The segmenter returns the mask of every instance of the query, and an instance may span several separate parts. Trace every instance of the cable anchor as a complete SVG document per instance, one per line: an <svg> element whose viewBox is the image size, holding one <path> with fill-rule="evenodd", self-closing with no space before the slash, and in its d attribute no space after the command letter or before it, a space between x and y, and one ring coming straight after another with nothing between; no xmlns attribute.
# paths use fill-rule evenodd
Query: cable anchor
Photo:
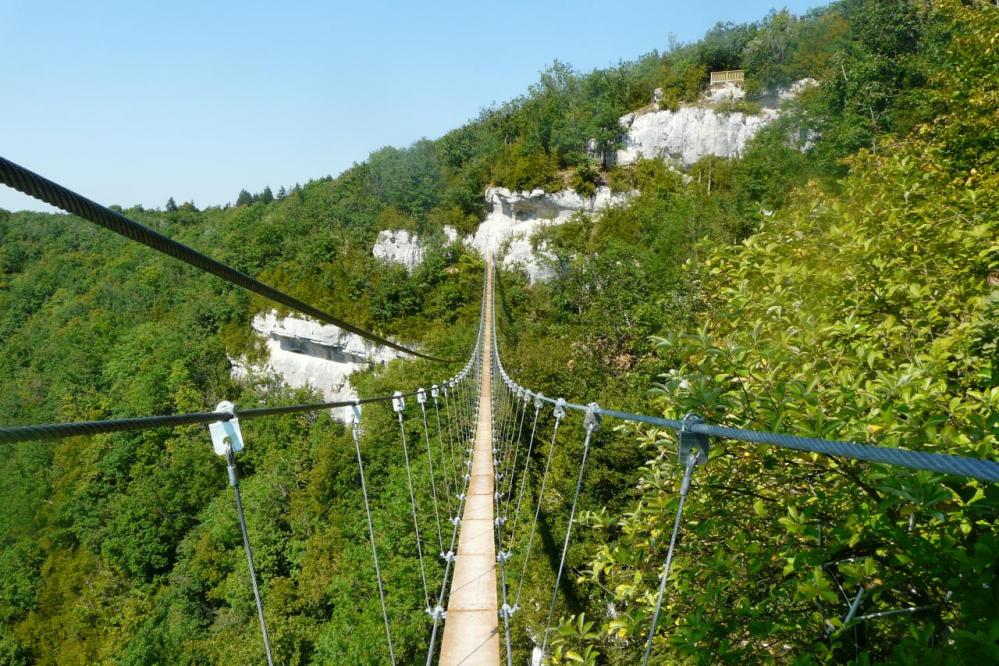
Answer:
<svg viewBox="0 0 999 666"><path fill-rule="evenodd" d="M678 433L679 444L678 451L680 464L685 464L692 453L697 453L696 465L704 465L708 461L709 449L709 435L692 431L693 426L703 423L703 419L693 413L689 413L683 418L681 428Z"/></svg>

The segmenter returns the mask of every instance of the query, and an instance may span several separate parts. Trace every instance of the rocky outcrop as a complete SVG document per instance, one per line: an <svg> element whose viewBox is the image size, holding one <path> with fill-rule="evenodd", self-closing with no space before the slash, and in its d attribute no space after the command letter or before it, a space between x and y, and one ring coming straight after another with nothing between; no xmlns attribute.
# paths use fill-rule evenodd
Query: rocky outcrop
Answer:
<svg viewBox="0 0 999 666"><path fill-rule="evenodd" d="M423 254L423 247L417 235L406 230L381 230L372 251L374 257L390 263L397 263L403 265L407 270L411 271L422 262Z"/></svg>
<svg viewBox="0 0 999 666"><path fill-rule="evenodd" d="M338 327L295 317L279 317L275 311L254 316L252 327L265 341L269 359L261 365L251 365L238 360L233 361L233 377L240 379L250 379L275 377L292 388L310 387L321 392L326 401L348 400L356 396L348 378L353 372L385 363L401 356L398 352L373 344L354 334L344 331ZM334 417L346 420L349 408L334 409Z"/></svg>
<svg viewBox="0 0 999 666"><path fill-rule="evenodd" d="M537 231L546 226L562 224L578 213L594 214L610 206L624 204L632 195L625 193L612 193L608 187L599 187L593 197L584 197L570 189L549 193L539 189L528 192L515 192L498 186L486 189L487 217L467 242L485 256L492 254L507 267L517 266L526 271L531 282L551 278L551 272L545 260L553 257L541 244L535 251L532 238Z"/></svg>
<svg viewBox="0 0 999 666"><path fill-rule="evenodd" d="M381 230L372 251L374 257L390 263L402 264L411 273L422 261L424 253L424 244L421 238L415 233L405 230ZM443 230L447 243L455 243L458 238L457 230L449 226L444 226Z"/></svg>
<svg viewBox="0 0 999 666"><path fill-rule="evenodd" d="M624 147L617 151L616 162L623 165L631 164L642 158L675 160L686 168L705 156L710 155L727 158L740 156L756 133L779 117L779 103L793 98L816 83L813 79L804 79L763 99L760 112L755 114L728 112L715 106L741 99L746 95L739 85L726 85L711 89L699 104L681 107L675 111L665 110L639 111L627 114L619 120L625 132Z"/></svg>

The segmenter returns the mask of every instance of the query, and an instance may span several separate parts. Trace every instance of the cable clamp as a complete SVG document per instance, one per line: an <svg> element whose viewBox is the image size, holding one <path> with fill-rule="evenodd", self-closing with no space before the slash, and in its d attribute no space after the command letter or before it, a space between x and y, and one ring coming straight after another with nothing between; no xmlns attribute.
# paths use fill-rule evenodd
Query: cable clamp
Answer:
<svg viewBox="0 0 999 666"><path fill-rule="evenodd" d="M435 402L436 403L440 394L440 389L438 385L434 384L431 388L431 395Z"/></svg>
<svg viewBox="0 0 999 666"><path fill-rule="evenodd" d="M232 415L228 419L210 423L209 428L214 452L220 456L225 456L229 448L233 453L243 450L244 444L235 405L228 401L221 401L217 406L214 412Z"/></svg>
<svg viewBox="0 0 999 666"><path fill-rule="evenodd" d="M584 418L584 427L591 432L594 432L600 428L601 422L601 417L599 413L599 405L594 402L590 402Z"/></svg>
<svg viewBox="0 0 999 666"><path fill-rule="evenodd" d="M681 428L678 433L679 444L678 451L680 464L686 464L690 454L697 453L696 465L703 465L708 461L709 449L709 438L706 434L694 432L690 429L695 425L703 423L703 419L693 413L689 413L683 418Z"/></svg>
<svg viewBox="0 0 999 666"><path fill-rule="evenodd" d="M461 494L457 494L456 497L459 501L464 501L466 498L466 494L464 493L459 493Z"/></svg>
<svg viewBox="0 0 999 666"><path fill-rule="evenodd" d="M502 564L506 562L510 559L511 555L510 550L506 551L500 551L497 556L497 562Z"/></svg>
<svg viewBox="0 0 999 666"><path fill-rule="evenodd" d="M494 522L497 526L501 526L506 523L507 518L503 517L497 517L494 521Z"/></svg>
<svg viewBox="0 0 999 666"><path fill-rule="evenodd" d="M502 500L505 496L505 492L497 491L498 492L494 492L494 498L497 500Z"/></svg>
<svg viewBox="0 0 999 666"><path fill-rule="evenodd" d="M511 607L507 604L504 603L500 610L500 616L505 619L511 618L519 608L519 606L515 605Z"/></svg>
<svg viewBox="0 0 999 666"><path fill-rule="evenodd" d="M530 403L533 396L533 393L529 390L524 390L523 395L523 399L525 404L529 404Z"/></svg>
<svg viewBox="0 0 999 666"><path fill-rule="evenodd" d="M442 606L437 605L432 610L429 606L425 610L430 617L435 620L441 620L446 618L446 611Z"/></svg>
<svg viewBox="0 0 999 666"><path fill-rule="evenodd" d="M454 525L459 525L461 521L460 517L456 516L450 518L450 522Z"/></svg>
<svg viewBox="0 0 999 666"><path fill-rule="evenodd" d="M455 555L454 551L449 550L448 552L441 552L440 555L442 559L446 562L453 562L455 559Z"/></svg>
<svg viewBox="0 0 999 666"><path fill-rule="evenodd" d="M471 476L469 475L471 474L467 473L464 476L464 481L466 482L470 481Z"/></svg>
<svg viewBox="0 0 999 666"><path fill-rule="evenodd" d="M420 405L425 404L427 399L426 392L422 387L417 390L417 400Z"/></svg>
<svg viewBox="0 0 999 666"><path fill-rule="evenodd" d="M403 396L401 392L397 391L393 394L392 403L393 410L397 413L401 413L405 408L405 401Z"/></svg>
<svg viewBox="0 0 999 666"><path fill-rule="evenodd" d="M559 398L556 402L554 410L554 414L555 418L560 419L565 418L566 414L567 404L564 398Z"/></svg>

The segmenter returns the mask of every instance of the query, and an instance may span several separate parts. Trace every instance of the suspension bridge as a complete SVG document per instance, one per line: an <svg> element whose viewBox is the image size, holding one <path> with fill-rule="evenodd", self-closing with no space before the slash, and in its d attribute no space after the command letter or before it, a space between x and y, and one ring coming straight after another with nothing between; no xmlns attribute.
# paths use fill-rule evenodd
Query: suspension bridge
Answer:
<svg viewBox="0 0 999 666"><path fill-rule="evenodd" d="M552 398L519 385L504 369L499 351L493 293L494 274L491 259L487 258L476 342L462 369L450 378L386 395L323 403L242 408L223 401L212 411L83 422L0 427L0 442L7 443L206 423L215 452L224 459L234 497L260 626L263 658L274 664L260 588L254 566L251 534L247 530L239 487L237 455L245 445L239 421L278 415L346 407L351 411L350 429L355 449L374 574L385 631L384 659L398 664L392 617L385 602L387 584L382 573L361 444L364 435L362 409L368 405L391 406L399 426L399 445L406 469L407 487L422 589L421 616L426 623L428 645L425 664L513 664L512 621L524 601L524 582L531 568L548 566L538 558L538 526L551 470L552 454L560 445L559 426L575 415L582 419L582 436L564 531L548 553L554 580L550 595L531 599L546 621L525 629L533 642L535 663L549 655L570 546L591 447L606 418L672 430L677 440L678 499L667 551L654 592L655 604L644 638L641 664L647 664L666 646L657 626L683 521L684 501L696 482L695 469L709 462L718 441L738 441L994 482L999 481L999 463L988 460L726 427L707 423L692 414L680 420L631 413ZM0 182L285 306L378 343L431 361L447 361L380 336L303 302L0 157ZM424 489L413 482L413 468L425 461L431 482ZM915 607L865 616L869 618L920 610ZM420 441L407 437L414 420ZM539 427L543 413L551 427ZM859 598L846 619L854 619Z"/></svg>

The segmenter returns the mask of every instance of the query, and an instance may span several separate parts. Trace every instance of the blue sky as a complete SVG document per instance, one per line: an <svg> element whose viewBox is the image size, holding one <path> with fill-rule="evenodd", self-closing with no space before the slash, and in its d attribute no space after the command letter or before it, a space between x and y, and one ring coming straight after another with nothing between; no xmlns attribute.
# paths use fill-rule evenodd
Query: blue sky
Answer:
<svg viewBox="0 0 999 666"><path fill-rule="evenodd" d="M422 137L434 138L476 116L481 108L522 94L546 65L558 59L584 71L664 48L671 33L684 42L695 40L718 20L740 22L761 19L773 6L799 13L827 3L823 0L638 0L628 3L508 0L504 2L224 2L176 0L171 2L0 0L0 154L102 203L161 207L170 196L202 206L231 202L241 188L257 191L338 173L382 145L407 145ZM46 206L0 185L0 208L45 210Z"/></svg>

